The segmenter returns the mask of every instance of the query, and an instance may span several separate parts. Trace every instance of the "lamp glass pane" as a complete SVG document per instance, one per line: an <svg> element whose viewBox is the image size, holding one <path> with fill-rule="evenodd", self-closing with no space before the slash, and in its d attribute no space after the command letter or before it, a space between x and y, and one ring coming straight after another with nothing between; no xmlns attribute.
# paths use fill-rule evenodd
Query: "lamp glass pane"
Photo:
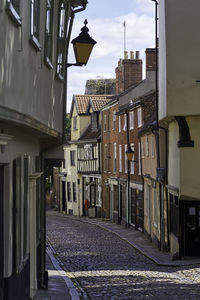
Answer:
<svg viewBox="0 0 200 300"><path fill-rule="evenodd" d="M131 161L133 157L133 152L128 152L130 153L126 152L127 157L128 161Z"/></svg>
<svg viewBox="0 0 200 300"><path fill-rule="evenodd" d="M79 43L75 43L74 47L74 51L76 56L77 63L81 63L86 64L88 60L91 53L92 49L94 45L92 44Z"/></svg>

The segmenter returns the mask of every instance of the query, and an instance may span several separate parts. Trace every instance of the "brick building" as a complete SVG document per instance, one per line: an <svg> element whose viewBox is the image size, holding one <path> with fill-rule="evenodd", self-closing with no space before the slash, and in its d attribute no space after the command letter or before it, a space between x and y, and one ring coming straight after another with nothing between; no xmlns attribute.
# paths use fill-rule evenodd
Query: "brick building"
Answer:
<svg viewBox="0 0 200 300"><path fill-rule="evenodd" d="M147 49L146 50L146 79L142 80L142 62L139 58L138 52L135 60L132 52L130 60L126 59L120 61L116 70L116 90L118 93L102 110L102 118L103 122L102 129L102 153L103 157L102 178L102 192L103 200L102 207L103 217L111 218L111 220L120 222L123 225L132 224L137 228L143 229L144 220L143 215L144 207L143 194L143 180L141 174L140 142L138 136L138 132L155 109L155 93L153 92L155 88L155 49ZM131 162L127 162L126 151L129 144L134 152L134 156ZM114 119L116 124L115 130L111 130L113 122ZM130 62L129 67L127 67L129 60Z"/></svg>

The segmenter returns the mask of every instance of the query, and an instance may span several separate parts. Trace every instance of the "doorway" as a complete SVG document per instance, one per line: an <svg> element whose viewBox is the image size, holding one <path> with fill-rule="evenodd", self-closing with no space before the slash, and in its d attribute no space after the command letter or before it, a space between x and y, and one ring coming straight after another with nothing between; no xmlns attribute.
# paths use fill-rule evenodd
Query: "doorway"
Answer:
<svg viewBox="0 0 200 300"><path fill-rule="evenodd" d="M187 256L194 256L199 257L200 255L200 202L196 203L192 202L194 203L186 203L184 206L184 234L184 255Z"/></svg>
<svg viewBox="0 0 200 300"><path fill-rule="evenodd" d="M65 213L66 209L66 190L65 181L62 181L62 211L64 211Z"/></svg>
<svg viewBox="0 0 200 300"><path fill-rule="evenodd" d="M3 237L4 239L3 230L3 195L4 177L4 167L2 166L0 166L0 300L3 300L3 282L4 284L3 275L4 266L3 261L4 254L3 247L4 249L4 244Z"/></svg>

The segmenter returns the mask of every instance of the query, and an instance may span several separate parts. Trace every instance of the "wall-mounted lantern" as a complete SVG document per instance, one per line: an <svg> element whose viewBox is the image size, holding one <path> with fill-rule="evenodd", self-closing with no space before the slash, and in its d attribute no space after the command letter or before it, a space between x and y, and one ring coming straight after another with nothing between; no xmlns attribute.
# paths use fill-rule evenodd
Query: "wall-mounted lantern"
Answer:
<svg viewBox="0 0 200 300"><path fill-rule="evenodd" d="M74 66L82 66L87 64L89 58L93 48L96 43L96 41L90 37L89 33L88 35L89 30L86 25L88 24L87 20L84 21L85 26L83 28L82 26L81 32L78 37L77 37L70 42L73 44L73 47L76 60L76 63L74 64L70 64L72 63L67 64L67 67Z"/></svg>

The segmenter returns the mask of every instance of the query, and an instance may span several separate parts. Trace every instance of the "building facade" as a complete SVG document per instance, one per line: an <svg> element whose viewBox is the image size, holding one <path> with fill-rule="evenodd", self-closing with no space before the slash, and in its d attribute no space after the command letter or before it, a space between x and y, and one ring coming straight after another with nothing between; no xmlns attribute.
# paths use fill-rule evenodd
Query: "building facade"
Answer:
<svg viewBox="0 0 200 300"><path fill-rule="evenodd" d="M64 145L65 159L65 168L61 171L66 173L66 205L65 210L67 214L80 215L89 215L91 218L96 216L100 217L101 213L101 136L101 120L100 109L107 101L107 95L74 95L73 98L70 115L72 120L71 133L71 139L65 147Z"/></svg>
<svg viewBox="0 0 200 300"><path fill-rule="evenodd" d="M1 213L0 220L1 224L0 269L0 299L32 299L39 287L47 288L47 273L45 269L45 221L44 214L45 210L44 173L44 159L49 157L48 150L58 146L62 142L63 128L63 120L65 112L64 87L66 55L68 47L66 37L69 37L68 26L69 18L77 7L83 6L83 1L48 1L2 0L0 9L1 23L0 36L1 40L0 55L1 66L0 77L0 188Z"/></svg>
<svg viewBox="0 0 200 300"><path fill-rule="evenodd" d="M169 232L170 248L173 257L195 256L199 256L200 252L200 225L199 220L200 210L200 206L199 188L200 184L199 169L199 131L200 127L199 82L199 42L196 35L200 23L197 11L200 9L200 3L196 1L182 5L182 1L177 1L173 4L168 1L159 1L159 14L160 18L159 27L159 118L168 124L168 147L169 151L168 156L168 165L166 171L167 184L166 185L166 196L170 210ZM178 16L175 12L179 10ZM180 36L180 32L185 34ZM186 20L185 15L189 16Z"/></svg>

